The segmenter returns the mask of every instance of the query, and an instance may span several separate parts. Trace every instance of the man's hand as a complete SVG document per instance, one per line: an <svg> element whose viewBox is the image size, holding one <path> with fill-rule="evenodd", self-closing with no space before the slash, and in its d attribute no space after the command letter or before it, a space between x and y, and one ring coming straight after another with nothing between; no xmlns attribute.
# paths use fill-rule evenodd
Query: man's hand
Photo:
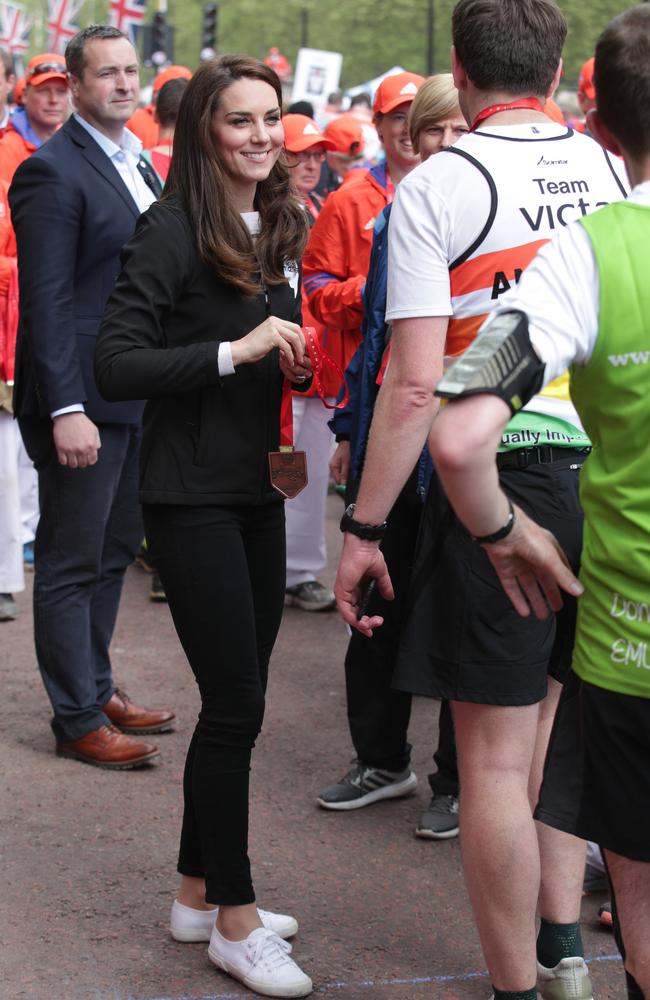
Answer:
<svg viewBox="0 0 650 1000"><path fill-rule="evenodd" d="M340 441L329 463L329 469L334 480L337 485L346 485L349 477L350 461L350 454L351 450L349 441Z"/></svg>
<svg viewBox="0 0 650 1000"><path fill-rule="evenodd" d="M371 637L374 629L383 625L383 618L379 616L370 617L366 615L357 621L357 614L364 586L372 579L376 579L379 592L386 600L394 599L394 592L383 555L380 550L377 543L366 541L346 532L334 590L339 610L343 618L350 627L355 628L367 637Z"/></svg>
<svg viewBox="0 0 650 1000"><path fill-rule="evenodd" d="M538 619L546 619L551 610L559 612L563 603L560 589L578 598L583 592L583 588L571 570L565 554L553 534L537 525L519 508L515 506L515 524L510 534L501 541L484 547L506 593L517 612L523 617L529 617L531 609Z"/></svg>
<svg viewBox="0 0 650 1000"><path fill-rule="evenodd" d="M101 446L100 436L96 426L83 412L71 412L53 418L53 438L58 460L61 465L73 468L84 468L96 464L98 457L98 451Z"/></svg>

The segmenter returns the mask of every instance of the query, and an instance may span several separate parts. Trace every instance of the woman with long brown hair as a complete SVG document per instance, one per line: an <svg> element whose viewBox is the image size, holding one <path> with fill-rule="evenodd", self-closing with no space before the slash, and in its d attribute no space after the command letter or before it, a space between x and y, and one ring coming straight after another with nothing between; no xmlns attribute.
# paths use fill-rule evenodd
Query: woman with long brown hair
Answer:
<svg viewBox="0 0 650 1000"><path fill-rule="evenodd" d="M123 269L107 307L96 355L96 376L101 392L109 399L146 398L140 488L148 544L164 585L175 626L199 687L202 707L188 753L184 779L185 805L179 857L180 890L172 910L171 934L178 940L209 940L210 960L254 990L268 996L299 997L311 992L311 981L289 957L285 939L298 929L294 918L257 910L247 851L250 754L262 724L268 664L281 619L284 596L285 550L283 496L273 488L270 470L279 451L283 382L307 386L310 373L302 332L298 264L306 236L306 215L291 190L289 173L282 160L281 88L276 73L251 57L229 55L202 65L189 84L179 110L172 163L163 198L143 215L124 253Z"/></svg>

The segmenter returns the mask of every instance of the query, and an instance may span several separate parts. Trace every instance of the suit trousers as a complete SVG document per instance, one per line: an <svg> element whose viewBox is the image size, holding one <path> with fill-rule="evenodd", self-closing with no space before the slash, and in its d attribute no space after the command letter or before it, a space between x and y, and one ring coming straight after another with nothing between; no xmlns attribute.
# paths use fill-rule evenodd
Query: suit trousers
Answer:
<svg viewBox="0 0 650 1000"><path fill-rule="evenodd" d="M383 615L384 623L369 640L355 632L350 641L345 661L348 718L351 736L358 759L371 766L395 772L403 771L409 766L411 747L407 740L412 698L411 694L391 687L400 642L423 505L416 493L415 477L411 476L398 498L388 518L388 527L381 545L395 591L395 599L388 602L375 592L367 613ZM436 771L428 777L433 793L443 795L458 795L458 780L455 741L451 711L448 702L441 702L438 747L434 755Z"/></svg>
<svg viewBox="0 0 650 1000"><path fill-rule="evenodd" d="M184 810L178 865L180 874L206 879L206 901L220 905L243 905L255 901L248 855L248 802L251 753L263 722L269 661L283 612L285 576L284 504L279 501L256 506L206 506L144 505L144 517L148 547L162 579L175 627L198 686L202 705L186 759L184 778Z"/></svg>
<svg viewBox="0 0 650 1000"><path fill-rule="evenodd" d="M137 486L140 425L120 424L98 424L101 443L97 464L81 470L59 465L54 446L51 419L26 416L19 421L25 447L38 472L41 514L35 539L34 614L35 645L39 669L53 709L52 727L58 743L75 740L109 722L101 709L114 692L109 652L126 569L134 559L143 533Z"/></svg>

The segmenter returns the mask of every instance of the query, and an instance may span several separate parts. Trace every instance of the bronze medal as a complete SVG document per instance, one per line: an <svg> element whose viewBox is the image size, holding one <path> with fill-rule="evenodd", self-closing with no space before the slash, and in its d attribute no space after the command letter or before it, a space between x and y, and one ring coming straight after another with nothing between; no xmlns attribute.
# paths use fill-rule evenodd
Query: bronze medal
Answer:
<svg viewBox="0 0 650 1000"><path fill-rule="evenodd" d="M268 453L271 485L287 499L293 499L307 486L308 482L306 452L281 447L280 451Z"/></svg>

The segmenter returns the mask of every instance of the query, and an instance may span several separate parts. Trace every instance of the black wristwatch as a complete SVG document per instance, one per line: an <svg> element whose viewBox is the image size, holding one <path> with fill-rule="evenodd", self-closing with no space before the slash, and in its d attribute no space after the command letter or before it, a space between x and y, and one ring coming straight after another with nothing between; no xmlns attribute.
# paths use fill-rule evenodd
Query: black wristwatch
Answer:
<svg viewBox="0 0 650 1000"><path fill-rule="evenodd" d="M508 498L509 510L508 517L506 523L498 530L488 535L482 536L472 536L474 541L481 545L486 544L493 544L507 537L511 532L514 526L515 520L515 513L512 503Z"/></svg>
<svg viewBox="0 0 650 1000"><path fill-rule="evenodd" d="M379 541L383 538L387 528L387 521L377 525L364 523L354 520L354 515L356 504L352 503L346 509L340 521L340 530L343 532L349 532L364 540L373 541Z"/></svg>

